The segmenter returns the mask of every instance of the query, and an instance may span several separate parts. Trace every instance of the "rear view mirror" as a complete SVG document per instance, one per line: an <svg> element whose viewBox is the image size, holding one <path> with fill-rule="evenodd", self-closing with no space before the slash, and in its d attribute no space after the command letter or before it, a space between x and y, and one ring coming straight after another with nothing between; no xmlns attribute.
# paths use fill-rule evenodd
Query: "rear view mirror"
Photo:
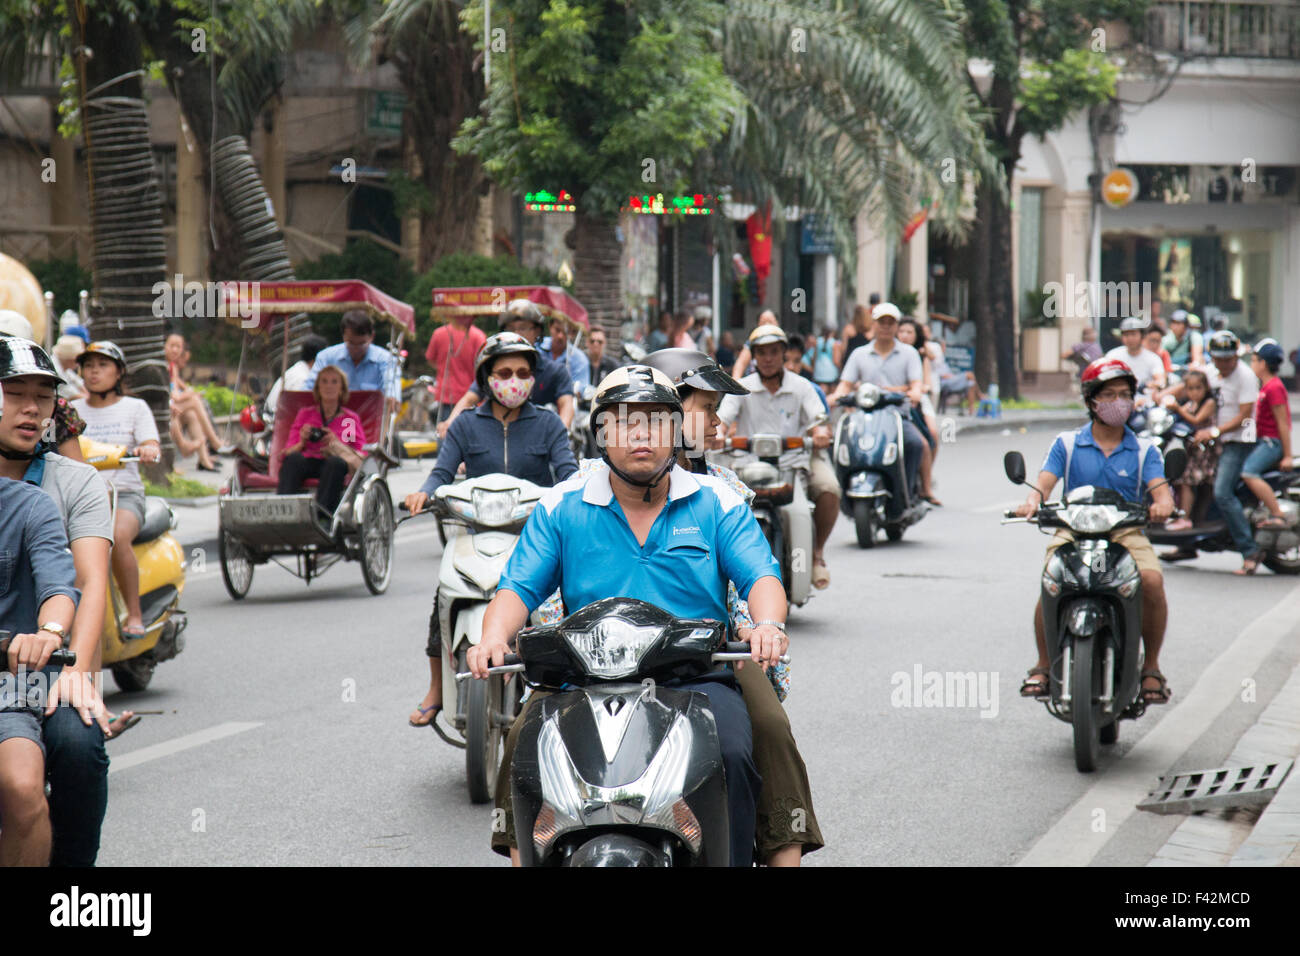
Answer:
<svg viewBox="0 0 1300 956"><path fill-rule="evenodd" d="M1018 451L1010 451L1004 457L1004 469L1009 480L1015 484L1024 484L1026 477L1026 470L1024 458Z"/></svg>
<svg viewBox="0 0 1300 956"><path fill-rule="evenodd" d="M1182 447L1175 447L1165 455L1164 466L1166 480L1172 484L1180 478L1186 469L1188 458L1187 452Z"/></svg>

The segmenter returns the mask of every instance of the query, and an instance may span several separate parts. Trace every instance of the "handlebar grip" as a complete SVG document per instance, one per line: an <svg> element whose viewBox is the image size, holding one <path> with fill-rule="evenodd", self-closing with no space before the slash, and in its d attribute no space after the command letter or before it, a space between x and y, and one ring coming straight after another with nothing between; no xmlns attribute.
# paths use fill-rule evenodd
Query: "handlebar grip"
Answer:
<svg viewBox="0 0 1300 956"><path fill-rule="evenodd" d="M752 653L752 649L749 642L740 642L730 641L725 643L721 651L724 653Z"/></svg>
<svg viewBox="0 0 1300 956"><path fill-rule="evenodd" d="M522 658L516 654L511 653L504 656L504 666L515 666L523 663Z"/></svg>
<svg viewBox="0 0 1300 956"><path fill-rule="evenodd" d="M60 649L52 652L48 663L51 665L70 666L75 665L77 658L76 652L69 650Z"/></svg>

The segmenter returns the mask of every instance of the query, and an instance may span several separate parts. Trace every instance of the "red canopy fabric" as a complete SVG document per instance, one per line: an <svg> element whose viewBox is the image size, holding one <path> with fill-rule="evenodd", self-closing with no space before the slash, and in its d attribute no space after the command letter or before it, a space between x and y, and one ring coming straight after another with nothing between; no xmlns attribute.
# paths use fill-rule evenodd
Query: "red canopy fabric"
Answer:
<svg viewBox="0 0 1300 956"><path fill-rule="evenodd" d="M264 331L271 323L271 317L278 314L295 314L301 312L340 312L352 309L364 309L374 319L400 326L410 334L416 332L414 307L381 292L367 283L357 280L310 280L269 282L225 283L227 316L249 330Z"/></svg>
<svg viewBox="0 0 1300 956"><path fill-rule="evenodd" d="M446 319L453 315L472 315L495 314L504 310L506 304L512 299L525 298L535 303L546 318L563 318L585 330L590 330L587 310L563 288L556 286L497 286L489 287L433 288L431 316L436 319Z"/></svg>

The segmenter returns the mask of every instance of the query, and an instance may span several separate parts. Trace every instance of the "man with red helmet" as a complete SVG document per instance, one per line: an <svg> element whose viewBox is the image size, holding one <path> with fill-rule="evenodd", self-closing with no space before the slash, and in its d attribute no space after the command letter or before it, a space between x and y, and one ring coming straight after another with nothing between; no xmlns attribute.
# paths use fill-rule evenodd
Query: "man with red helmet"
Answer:
<svg viewBox="0 0 1300 956"><path fill-rule="evenodd" d="M1162 455L1151 440L1141 440L1125 425L1133 410L1138 381L1132 369L1118 359L1103 357L1089 364L1081 378L1082 391L1091 421L1076 431L1061 432L1053 443L1032 490L1016 513L1023 517L1031 516L1052 491L1058 480L1064 479L1063 495L1084 485L1112 489L1132 501L1139 501L1143 487L1151 493L1150 517L1153 522L1163 522L1171 515L1174 506L1172 494L1165 480ZM1160 563L1146 536L1137 528L1126 528L1112 533L1111 540L1127 549L1140 571L1142 586L1142 633L1146 663L1142 675L1142 699L1148 704L1167 703L1171 694L1158 664L1167 618L1167 606ZM1041 599L1035 607L1034 624L1039 659L1020 688L1022 696L1037 698L1050 694L1048 661ZM1069 531L1061 528L1048 546L1047 557L1072 538Z"/></svg>

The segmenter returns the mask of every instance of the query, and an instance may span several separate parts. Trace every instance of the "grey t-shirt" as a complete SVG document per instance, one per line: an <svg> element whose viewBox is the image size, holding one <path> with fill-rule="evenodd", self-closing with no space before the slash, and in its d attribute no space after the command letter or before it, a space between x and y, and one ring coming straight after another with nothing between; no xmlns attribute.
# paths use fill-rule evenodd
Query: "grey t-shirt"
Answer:
<svg viewBox="0 0 1300 956"><path fill-rule="evenodd" d="M113 541L113 521L108 491L93 466L50 452L44 456L44 470L40 486L43 491L52 498L64 522L68 540L72 541L85 537L101 537Z"/></svg>
<svg viewBox="0 0 1300 956"><path fill-rule="evenodd" d="M159 436L152 411L142 399L124 396L109 406L91 407L86 399L80 399L71 403L87 424L84 435L91 439L109 444L126 446L129 452L144 441L159 441ZM144 485L139 475L137 463L129 462L120 469L103 471L100 475L105 481L116 486L119 492L133 490L144 493Z"/></svg>
<svg viewBox="0 0 1300 956"><path fill-rule="evenodd" d="M852 384L870 383L879 386L907 386L910 382L923 380L923 366L921 358L915 347L896 341L890 352L882 356L871 342L859 347L851 353L841 373L840 380Z"/></svg>

